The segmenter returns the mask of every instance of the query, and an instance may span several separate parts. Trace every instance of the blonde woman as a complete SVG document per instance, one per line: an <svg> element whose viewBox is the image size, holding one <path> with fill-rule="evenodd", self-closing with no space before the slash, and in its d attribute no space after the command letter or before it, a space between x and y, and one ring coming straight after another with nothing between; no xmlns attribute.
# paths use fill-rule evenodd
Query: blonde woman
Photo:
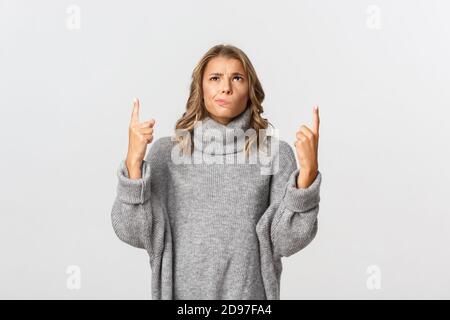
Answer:
<svg viewBox="0 0 450 320"><path fill-rule="evenodd" d="M319 115L317 106L313 110L312 128L302 125L297 132L294 145L299 163L299 169L293 148L286 142L268 134L257 134L268 129L269 122L262 117L264 92L253 66L244 51L230 45L216 45L203 56L194 70L186 110L175 125L176 134L153 141L155 120L139 122L139 101L135 100L129 128L129 143L127 156L119 166L117 193L111 212L112 226L117 236L127 244L147 250L152 272L152 299L280 299L281 258L290 256L307 246L317 234L321 176L318 167ZM271 174L262 170L265 165L249 159L256 154L269 154ZM147 144L152 144L146 157Z"/></svg>

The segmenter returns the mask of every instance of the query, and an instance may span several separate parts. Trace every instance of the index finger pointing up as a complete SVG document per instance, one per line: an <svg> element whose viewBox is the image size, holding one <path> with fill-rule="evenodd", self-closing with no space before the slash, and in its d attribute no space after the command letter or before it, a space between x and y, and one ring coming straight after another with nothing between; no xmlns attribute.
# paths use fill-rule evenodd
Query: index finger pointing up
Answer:
<svg viewBox="0 0 450 320"><path fill-rule="evenodd" d="M315 135L318 135L319 131L320 118L319 117L319 110L317 105L316 105L313 112L313 119L312 130Z"/></svg>
<svg viewBox="0 0 450 320"><path fill-rule="evenodd" d="M131 122L139 122L139 113L140 103L138 98L135 98L133 102L133 104L134 104L131 118Z"/></svg>

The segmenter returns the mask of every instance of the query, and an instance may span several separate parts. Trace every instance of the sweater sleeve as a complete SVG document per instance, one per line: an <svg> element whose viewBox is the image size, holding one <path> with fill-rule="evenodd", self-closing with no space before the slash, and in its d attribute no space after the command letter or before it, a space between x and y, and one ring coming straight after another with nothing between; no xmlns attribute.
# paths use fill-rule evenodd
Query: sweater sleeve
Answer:
<svg viewBox="0 0 450 320"><path fill-rule="evenodd" d="M261 235L265 235L268 240L273 251L274 258L278 259L282 257L287 257L305 248L314 238L318 230L318 217L320 197L321 172L318 171L316 178L308 188L297 188L297 179L301 169L297 169L297 162L293 151L289 144L283 141L280 145L279 160L279 169L271 177L269 207L259 220L257 227Z"/></svg>
<svg viewBox="0 0 450 320"><path fill-rule="evenodd" d="M144 249L151 250L150 241L150 231L152 227L152 214L150 202L150 185L151 169L149 161L144 160L141 167L142 177L139 179L130 179L126 164L126 160L122 160L117 171L118 185L117 183L116 195L111 213L111 219L113 228L118 238L126 243L135 247Z"/></svg>

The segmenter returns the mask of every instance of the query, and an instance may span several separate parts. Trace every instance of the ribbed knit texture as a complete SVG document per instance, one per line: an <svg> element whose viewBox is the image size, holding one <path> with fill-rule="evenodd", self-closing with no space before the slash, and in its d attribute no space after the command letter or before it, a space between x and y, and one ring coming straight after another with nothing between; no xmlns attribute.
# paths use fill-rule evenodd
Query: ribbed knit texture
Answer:
<svg viewBox="0 0 450 320"><path fill-rule="evenodd" d="M117 193L111 212L112 226L117 236L126 243L135 247L144 249L149 253L152 276L152 299L280 299L281 258L290 256L307 246L317 234L320 196L321 172L307 189L297 189L296 182L299 172L294 152L289 143L272 137L269 141L279 148L271 164L277 163L278 168L272 175L261 174L261 163L243 163L209 162L173 163L172 151L176 144L170 137L162 137L153 142L142 165L142 179L131 180L123 158L117 172L118 180ZM225 126L208 117L202 121L203 136L193 137L195 145L193 156L225 157L231 152L237 155L245 151L240 147L234 148L234 138L225 138L223 151L211 147L210 130L216 130L225 136L226 129L237 129L248 130L250 123L250 108L245 111Z"/></svg>

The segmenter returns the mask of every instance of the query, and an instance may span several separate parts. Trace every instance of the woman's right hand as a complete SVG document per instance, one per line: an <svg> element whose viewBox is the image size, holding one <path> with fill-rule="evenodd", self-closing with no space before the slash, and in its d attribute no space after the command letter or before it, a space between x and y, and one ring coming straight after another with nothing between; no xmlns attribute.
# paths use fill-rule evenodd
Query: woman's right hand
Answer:
<svg viewBox="0 0 450 320"><path fill-rule="evenodd" d="M147 145L153 141L153 129L155 122L154 118L145 122L139 123L139 111L140 105L139 100L135 98L129 129L129 142L126 163L129 173L131 179L139 179L141 176L141 166L145 156Z"/></svg>

